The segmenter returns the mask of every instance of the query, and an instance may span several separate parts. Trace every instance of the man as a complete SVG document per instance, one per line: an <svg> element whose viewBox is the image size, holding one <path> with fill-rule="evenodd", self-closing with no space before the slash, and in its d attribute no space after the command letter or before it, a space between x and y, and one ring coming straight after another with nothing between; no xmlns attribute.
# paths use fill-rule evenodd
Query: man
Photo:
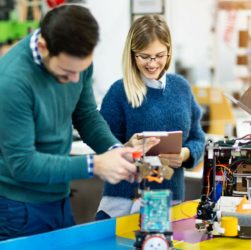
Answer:
<svg viewBox="0 0 251 250"><path fill-rule="evenodd" d="M93 51L99 38L98 24L88 9L79 6L69 5L63 5L48 12L41 22L41 28L21 41L0 59L0 240L49 231L74 225L69 198L69 180L91 177L95 174L107 181L114 184L122 180L129 180L136 170L134 165L129 161L128 154L132 154L133 148L119 148L113 149L119 142L112 134L97 110L91 83ZM97 152L97 155L78 156L74 157L69 156L72 140L72 125L77 129L82 139Z"/></svg>

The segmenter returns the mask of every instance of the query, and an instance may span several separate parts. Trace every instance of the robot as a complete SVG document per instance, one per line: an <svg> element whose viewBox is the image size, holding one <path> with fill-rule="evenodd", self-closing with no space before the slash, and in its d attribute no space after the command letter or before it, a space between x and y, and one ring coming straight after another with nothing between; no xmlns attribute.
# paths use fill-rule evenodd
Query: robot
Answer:
<svg viewBox="0 0 251 250"><path fill-rule="evenodd" d="M169 217L170 217L169 213L171 204L172 194L170 190L150 190L147 185L147 181L150 182L154 181L160 183L165 179L170 179L173 173L168 166L162 166L158 157L148 157L146 156L142 157L142 152L134 152L133 155L134 161L137 168L137 179L139 184L138 191L142 201L140 212L140 230L135 232L136 240L134 245L136 250L142 249L145 250L164 250L173 249L172 238L172 234L170 222Z"/></svg>
<svg viewBox="0 0 251 250"><path fill-rule="evenodd" d="M222 140L215 142L208 140L205 150L204 158L203 181L202 194L200 202L197 208L196 224L196 228L201 231L204 231L211 236L216 235L247 238L251 238L251 182L251 134L235 139L230 139L226 137ZM233 223L236 224L235 229L228 233L230 228L233 228ZM232 225L225 224L227 220L231 221Z"/></svg>
<svg viewBox="0 0 251 250"><path fill-rule="evenodd" d="M209 140L205 148L203 176L203 184L201 200L198 206L197 211L196 227L200 230L203 230L211 236L217 235L246 238L251 238L251 151L251 133L240 138L230 139L227 137L216 142ZM224 95L242 109L251 115L251 88L250 86L238 100L226 94ZM249 125L251 125L251 121L246 121Z"/></svg>

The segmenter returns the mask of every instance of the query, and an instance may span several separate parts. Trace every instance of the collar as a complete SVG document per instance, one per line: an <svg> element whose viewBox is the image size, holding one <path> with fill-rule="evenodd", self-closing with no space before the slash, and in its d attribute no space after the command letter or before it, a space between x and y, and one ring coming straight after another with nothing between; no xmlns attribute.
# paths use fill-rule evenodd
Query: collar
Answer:
<svg viewBox="0 0 251 250"><path fill-rule="evenodd" d="M37 45L39 36L40 34L40 29L36 29L38 30L35 30L31 37L30 42L30 47L32 51L33 59L36 64L42 67L44 66L42 60L40 53L39 53Z"/></svg>
<svg viewBox="0 0 251 250"><path fill-rule="evenodd" d="M146 86L151 88L160 89L164 89L166 85L166 74L165 72L159 80L155 80L147 78L142 74L141 73L141 77Z"/></svg>

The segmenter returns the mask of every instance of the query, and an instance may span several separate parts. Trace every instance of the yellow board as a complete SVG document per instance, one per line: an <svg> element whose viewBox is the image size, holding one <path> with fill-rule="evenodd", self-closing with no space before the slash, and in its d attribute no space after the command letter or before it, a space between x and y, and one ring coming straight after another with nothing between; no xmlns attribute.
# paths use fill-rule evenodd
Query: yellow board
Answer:
<svg viewBox="0 0 251 250"><path fill-rule="evenodd" d="M251 240L249 239L228 238L226 237L220 237L218 238L214 238L210 240L209 240L194 244L194 249L213 250L228 250L232 249L245 250L251 249Z"/></svg>
<svg viewBox="0 0 251 250"><path fill-rule="evenodd" d="M174 248L178 250L180 249L185 250L195 250L200 249L199 246L195 246L195 244L191 244L186 242L180 241L175 241L174 239L173 244Z"/></svg>
<svg viewBox="0 0 251 250"><path fill-rule="evenodd" d="M171 221L176 221L184 219L187 219L195 216L197 212L197 208L199 203L199 200L194 200L196 201L187 201L180 204L172 207L171 212Z"/></svg>
<svg viewBox="0 0 251 250"><path fill-rule="evenodd" d="M118 217L116 220L116 235L118 236L122 236L131 239L135 239L134 231L138 230L140 229L139 224L139 214L133 214L131 215L122 217Z"/></svg>

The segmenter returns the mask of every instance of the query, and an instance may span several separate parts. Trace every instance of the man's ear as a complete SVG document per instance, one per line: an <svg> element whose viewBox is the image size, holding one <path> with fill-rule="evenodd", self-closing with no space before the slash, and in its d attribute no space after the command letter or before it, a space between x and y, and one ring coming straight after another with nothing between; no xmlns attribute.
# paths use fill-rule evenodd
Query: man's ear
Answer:
<svg viewBox="0 0 251 250"><path fill-rule="evenodd" d="M47 48L46 42L44 38L40 36L38 40L38 43L37 44L39 52L42 58L47 57L49 54L49 52Z"/></svg>

